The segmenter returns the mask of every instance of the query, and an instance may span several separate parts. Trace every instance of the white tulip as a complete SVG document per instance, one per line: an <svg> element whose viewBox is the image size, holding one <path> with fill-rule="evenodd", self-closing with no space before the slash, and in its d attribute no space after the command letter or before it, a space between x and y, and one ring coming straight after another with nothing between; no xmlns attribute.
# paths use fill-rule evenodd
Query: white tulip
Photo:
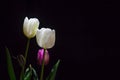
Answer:
<svg viewBox="0 0 120 80"><path fill-rule="evenodd" d="M33 38L36 34L37 30L39 26L39 20L36 18L32 18L28 19L28 17L25 17L23 25L23 31L26 37L31 38Z"/></svg>
<svg viewBox="0 0 120 80"><path fill-rule="evenodd" d="M36 36L37 44L41 47L45 49L48 49L53 47L55 43L55 30L51 30L50 28L42 28L39 30L37 30Z"/></svg>

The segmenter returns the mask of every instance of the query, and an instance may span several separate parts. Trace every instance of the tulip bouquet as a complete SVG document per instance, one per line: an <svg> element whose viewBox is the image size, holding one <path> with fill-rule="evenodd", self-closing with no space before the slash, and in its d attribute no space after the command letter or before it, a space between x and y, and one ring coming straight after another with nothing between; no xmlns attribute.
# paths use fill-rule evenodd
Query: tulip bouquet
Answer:
<svg viewBox="0 0 120 80"><path fill-rule="evenodd" d="M49 54L48 49L52 48L54 46L55 42L55 32L54 28L53 30L49 28L43 28L39 29L39 25L40 23L38 19L36 18L32 18L28 19L28 17L25 17L23 25L23 32L26 37L27 37L28 41L27 40L26 50L24 55L21 55L17 57L18 59L18 61L21 67L20 78L20 80L43 80L44 72L44 65L47 65L49 61L49 56L50 58ZM32 66L31 64L27 67L29 68L26 68L26 64L27 60L26 60L29 48L29 46L31 38L35 37L36 35L36 41L39 47L40 47L42 48L38 50L37 56L37 60L39 64L40 66L41 64L41 71L39 79L36 71ZM9 50L6 46L7 62L8 71L10 79L11 80L16 80L16 78L12 62ZM55 64L51 70L51 71L47 77L46 76L46 80L55 80L55 77L58 66L60 62L60 60L58 60L56 64Z"/></svg>

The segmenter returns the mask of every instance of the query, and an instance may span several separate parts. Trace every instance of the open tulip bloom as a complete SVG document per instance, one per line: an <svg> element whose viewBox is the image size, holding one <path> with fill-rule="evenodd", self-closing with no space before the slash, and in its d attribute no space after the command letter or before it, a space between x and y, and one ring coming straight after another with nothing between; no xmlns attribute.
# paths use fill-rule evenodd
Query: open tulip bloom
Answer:
<svg viewBox="0 0 120 80"><path fill-rule="evenodd" d="M39 21L37 18L32 18L28 19L28 17L25 17L23 24L23 32L26 37L27 37L28 41L26 46L26 50L24 55L25 56L21 55L17 57L18 59L18 61L21 67L20 78L20 80L43 80L44 74L44 65L47 65L49 63L49 59L50 57L49 53L47 49L48 49L52 48L55 44L55 32L54 28L53 30L49 28L44 28L38 29L39 27L40 22ZM41 70L40 77L39 79L36 71L32 66L32 64L30 64L26 69L26 62L27 62L26 60L29 48L30 40L30 39L35 37L36 35L36 43L39 44L37 45L43 49L39 49L37 54L37 60L39 65L37 66L41 66ZM6 47L7 60L7 64L8 72L10 80L16 80L16 78L13 66L11 59L10 53L8 48ZM51 70L51 71L47 77L44 79L49 80L55 80L55 77L56 73L60 60L58 60L56 64L55 64Z"/></svg>

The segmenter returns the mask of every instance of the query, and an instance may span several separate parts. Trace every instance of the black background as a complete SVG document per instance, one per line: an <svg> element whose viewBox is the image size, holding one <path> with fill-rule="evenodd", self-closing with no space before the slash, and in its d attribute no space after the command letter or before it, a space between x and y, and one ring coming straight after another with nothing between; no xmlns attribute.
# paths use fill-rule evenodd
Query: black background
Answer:
<svg viewBox="0 0 120 80"><path fill-rule="evenodd" d="M50 70L57 60L59 59L61 60L59 68L57 73L56 80L75 80L98 79L111 79L119 78L120 51L120 28L119 30L120 24L120 15L119 10L120 10L118 2L108 0L100 1L87 1L65 0L48 0L50 1L44 0L24 0L16 1L18 0L13 0L5 1L5 0L1 2L1 8L0 15L1 13L0 32L0 47L1 45L0 54L0 67L1 74L2 72L1 78L5 80L9 80L7 71L6 62L5 51L4 46L6 46L10 49L11 55L16 57L16 56L20 54L24 54L27 39L24 35L22 29L23 25L23 21L26 16L28 16L28 18L35 17L39 19L40 23L40 28L44 27L48 27L56 30L56 43L54 47L50 49L49 48L50 58L50 63L45 68L45 77L50 71ZM34 37L31 41L27 60L28 60L27 66L31 63L35 69L36 69L38 74L40 74L40 67L37 63L36 56L37 56L37 52L39 48L36 42L35 38ZM17 61L13 58L12 58L14 65L16 75L19 80L19 73L21 69Z"/></svg>

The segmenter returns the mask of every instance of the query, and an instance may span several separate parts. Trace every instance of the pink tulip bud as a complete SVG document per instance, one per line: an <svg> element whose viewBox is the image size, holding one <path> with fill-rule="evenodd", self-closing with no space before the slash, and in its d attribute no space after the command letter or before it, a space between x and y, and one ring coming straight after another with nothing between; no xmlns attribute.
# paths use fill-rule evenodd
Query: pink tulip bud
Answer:
<svg viewBox="0 0 120 80"><path fill-rule="evenodd" d="M37 56L38 64L41 65L42 65L43 56L44 50L45 49L39 49L38 52ZM49 62L49 54L47 50L45 50L44 61L44 65L47 65Z"/></svg>

